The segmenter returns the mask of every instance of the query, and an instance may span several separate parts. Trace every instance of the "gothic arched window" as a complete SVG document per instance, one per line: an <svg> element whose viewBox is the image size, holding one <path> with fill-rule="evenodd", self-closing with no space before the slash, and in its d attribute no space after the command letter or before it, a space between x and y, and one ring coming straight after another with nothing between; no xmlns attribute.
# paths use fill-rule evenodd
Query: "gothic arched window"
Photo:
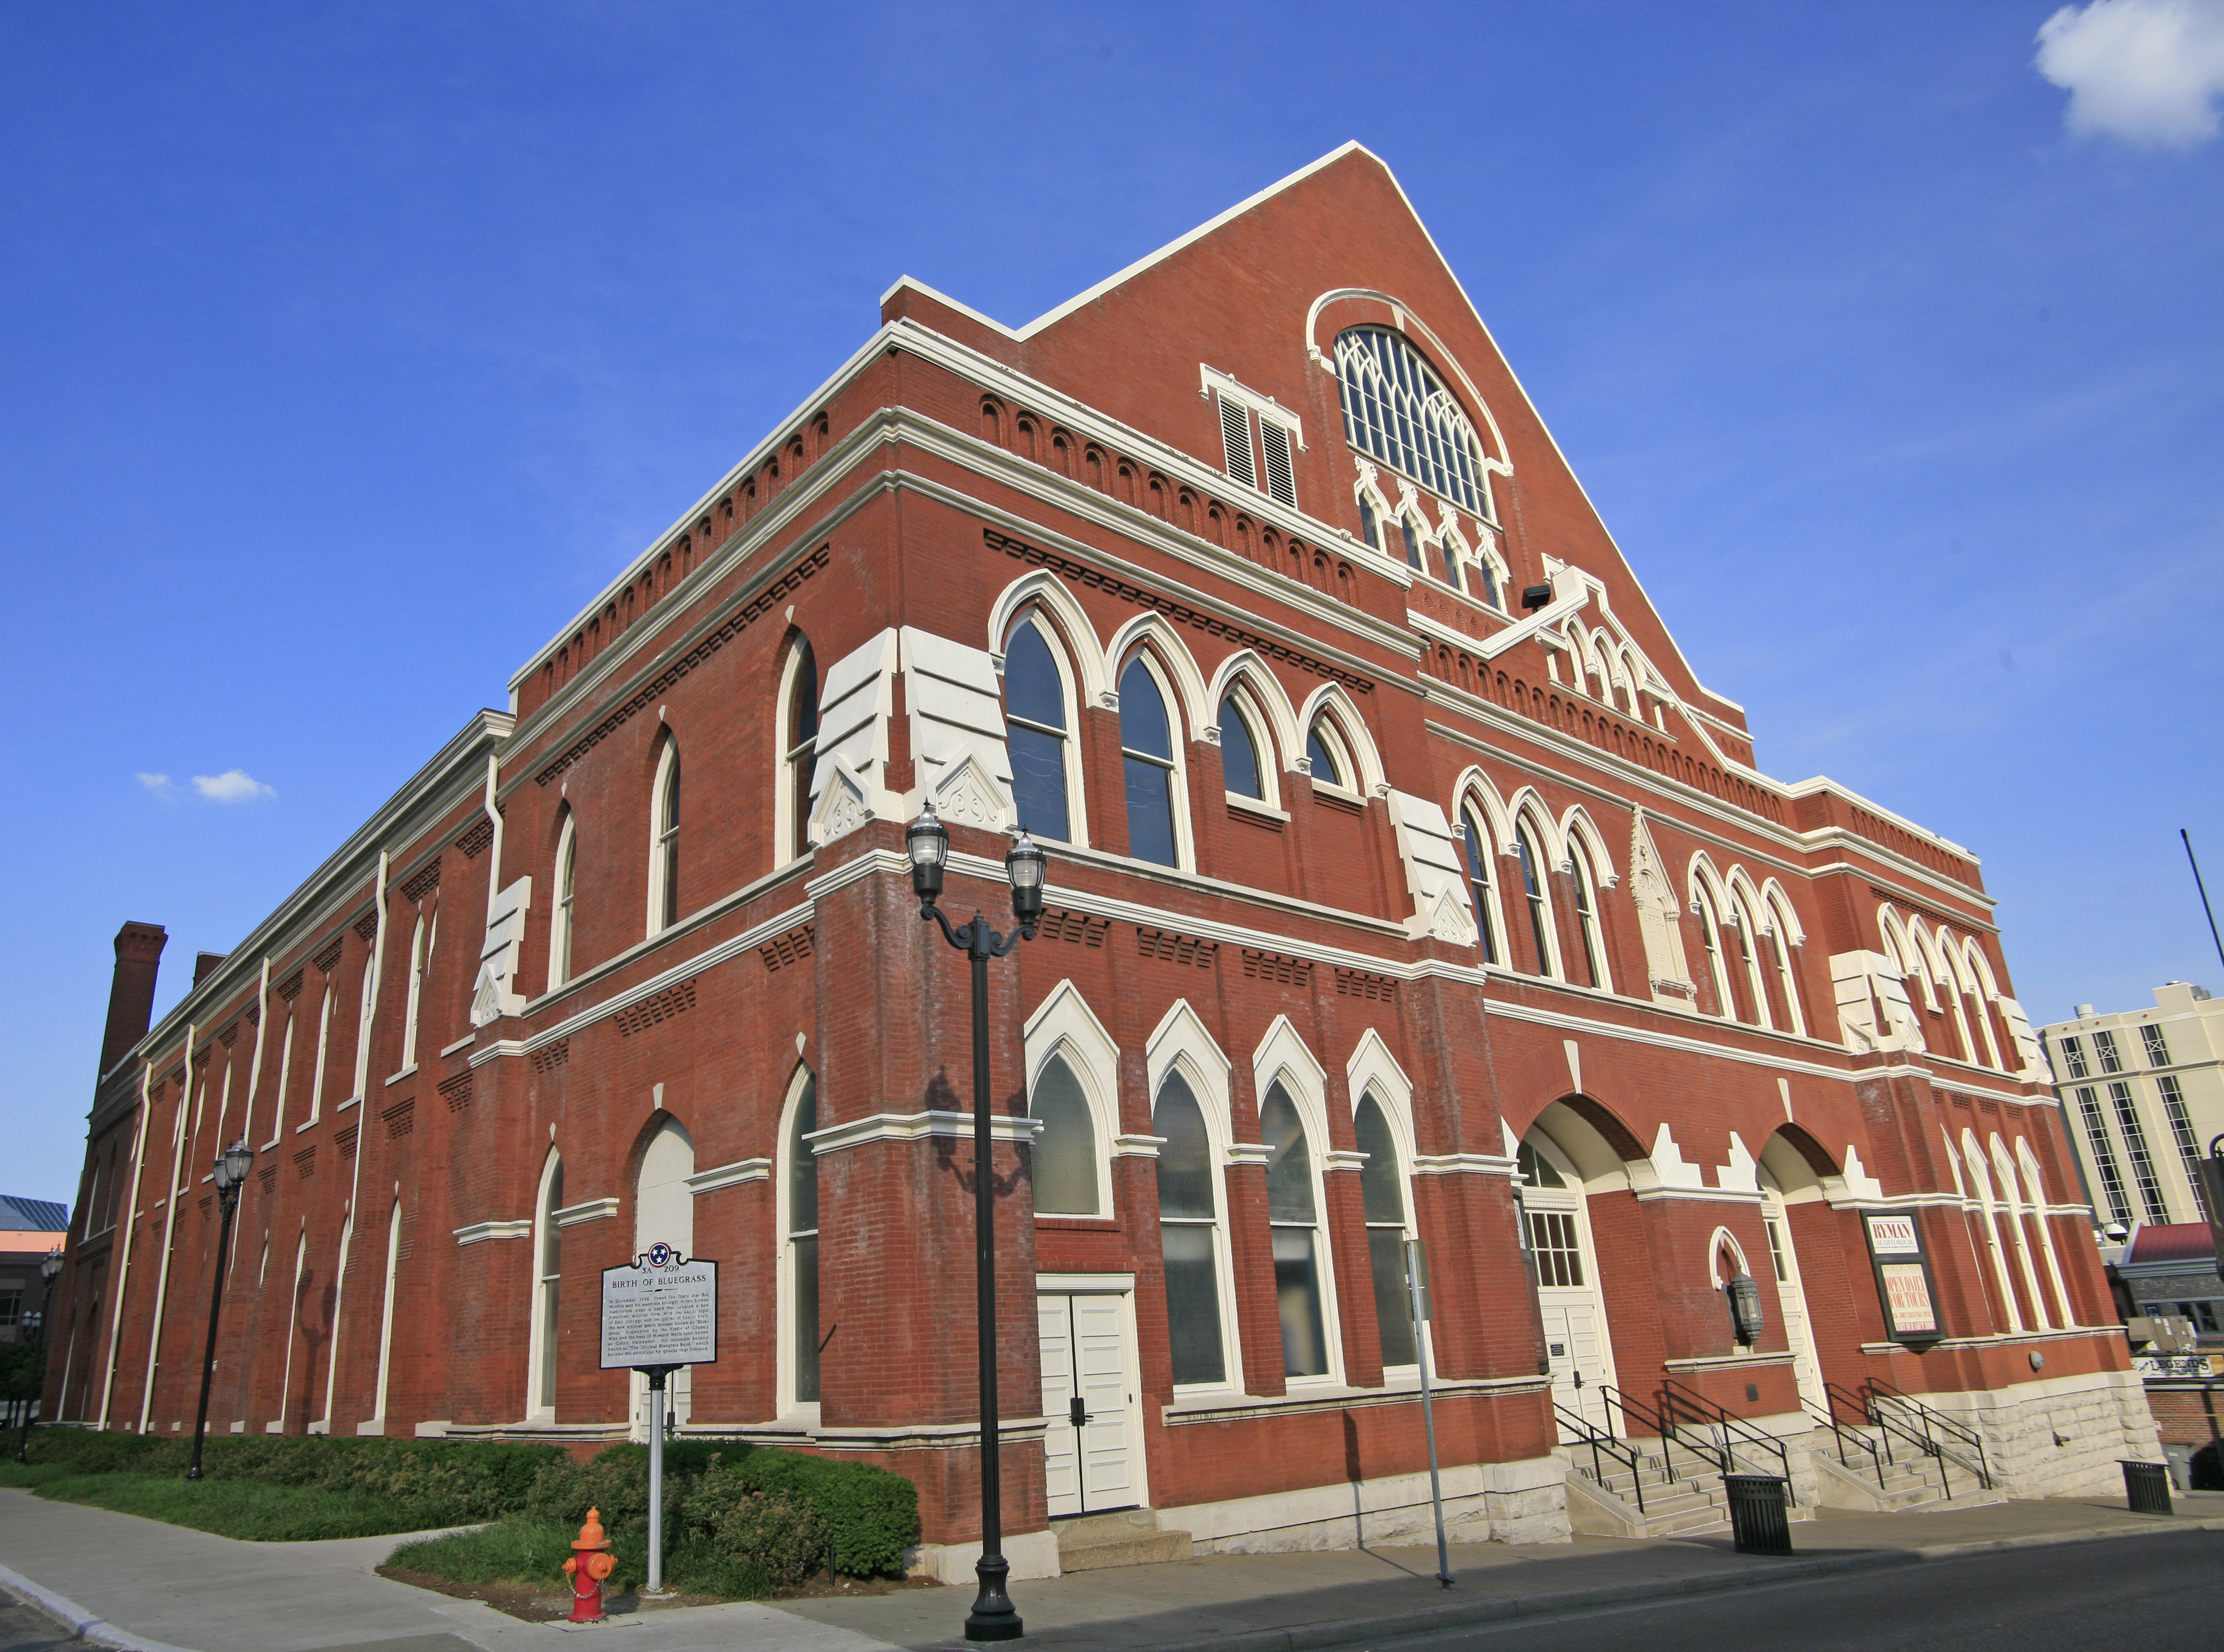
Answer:
<svg viewBox="0 0 2224 1652"><path fill-rule="evenodd" d="M1063 842L1072 842L1069 796L1069 722L1066 684L1039 621L1028 617L1014 627L1005 648L1004 682L1008 744L1019 822L1033 835Z"/></svg>
<svg viewBox="0 0 2224 1652"><path fill-rule="evenodd" d="M1120 718L1130 856L1172 867L1178 865L1173 747L1167 710L1158 681L1140 654L1129 660L1119 680Z"/></svg>
<svg viewBox="0 0 2224 1652"><path fill-rule="evenodd" d="M1034 1207L1037 1214L1095 1216L1101 1212L1096 1129L1088 1102L1074 1074L1062 1056L1052 1056L1038 1075L1029 1095L1029 1113L1044 1126L1033 1148Z"/></svg>
<svg viewBox="0 0 2224 1652"><path fill-rule="evenodd" d="M1482 497L1482 463L1479 442L1465 413L1436 373L1401 332L1377 326L1345 331L1336 341L1336 356L1347 437L1352 447L1477 515L1487 514Z"/></svg>
<svg viewBox="0 0 2224 1652"><path fill-rule="evenodd" d="M1371 1091L1362 1098L1354 1117L1356 1148L1368 1156L1360 1173L1382 1363L1387 1367L1417 1365L1419 1354L1406 1278L1405 1243L1408 1236L1404 1181L1393 1132L1380 1101Z"/></svg>
<svg viewBox="0 0 2224 1652"><path fill-rule="evenodd" d="M1170 1072L1159 1088L1152 1129L1163 1141L1155 1163L1172 1380L1175 1385L1223 1384L1226 1378L1216 1239L1218 1209L1210 1138L1196 1095L1181 1074Z"/></svg>

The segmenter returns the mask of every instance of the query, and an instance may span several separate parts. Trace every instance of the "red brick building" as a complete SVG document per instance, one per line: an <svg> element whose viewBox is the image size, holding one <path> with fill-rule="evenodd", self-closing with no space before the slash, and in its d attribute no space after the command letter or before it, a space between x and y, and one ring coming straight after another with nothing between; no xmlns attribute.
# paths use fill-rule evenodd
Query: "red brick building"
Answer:
<svg viewBox="0 0 2224 1652"><path fill-rule="evenodd" d="M1758 769L1741 707L1702 686L1387 168L1349 146L1017 331L905 279L886 294L880 331L513 678L509 711L482 713L143 1037L127 1014L103 1065L53 1367L61 1416L117 1428L190 1428L216 1224L207 1167L235 1136L259 1150L240 1211L212 1427L610 1440L641 1426L637 1378L597 1370L596 1273L660 1239L722 1262L721 1357L680 1385L681 1426L884 1462L920 1484L930 1567L962 1575L976 1527L968 977L910 897L901 833L929 801L954 831L950 909L1008 913L1000 860L1022 821L1053 857L1043 932L991 971L1009 1545L1020 1576L1056 1565L1049 1517L1134 1504L1220 1548L1324 1546L1415 1529L1426 1513L1416 1334L1398 1284L1401 1240L1426 1242L1445 1488L1463 1529L1531 1540L1605 1516L1554 1447L1723 1409L1786 1447L1804 1508L1844 1490L1805 1447L1833 1401L1889 1385L1980 1433L2005 1489L2101 1488L2152 1434L1974 855L1821 779L1785 785ZM1740 1342L1722 1284L1755 1279L1762 1325Z"/></svg>

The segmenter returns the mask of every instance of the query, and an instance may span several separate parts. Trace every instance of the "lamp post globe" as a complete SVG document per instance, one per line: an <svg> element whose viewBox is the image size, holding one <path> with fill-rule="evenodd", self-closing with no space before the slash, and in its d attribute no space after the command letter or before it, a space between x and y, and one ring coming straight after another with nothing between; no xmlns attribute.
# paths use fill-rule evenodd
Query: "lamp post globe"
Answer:
<svg viewBox="0 0 2224 1652"><path fill-rule="evenodd" d="M942 891L950 842L949 834L930 803L907 830L906 842L914 892L922 905L932 905L938 900Z"/></svg>
<svg viewBox="0 0 2224 1652"><path fill-rule="evenodd" d="M1006 859L1007 875L1011 887L1014 915L1024 927L1038 923L1043 911L1048 856L1022 828Z"/></svg>

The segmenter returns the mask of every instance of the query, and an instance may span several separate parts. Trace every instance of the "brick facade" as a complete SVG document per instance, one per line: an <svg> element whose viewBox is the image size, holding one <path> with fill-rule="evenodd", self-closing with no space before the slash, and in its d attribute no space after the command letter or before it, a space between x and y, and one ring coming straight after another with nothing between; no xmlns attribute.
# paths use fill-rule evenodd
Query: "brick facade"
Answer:
<svg viewBox="0 0 2224 1652"><path fill-rule="evenodd" d="M1014 624L1040 622L1065 677L1071 841L1055 841L1045 930L990 970L993 1088L1012 1125L995 1156L1008 1533L1040 1532L1049 1514L1037 1289L1116 1294L1127 1318L1137 1493L1223 1548L1326 1542L1356 1482L1395 1504L1425 1464L1412 1371L1386 1368L1354 1111L1372 1096L1396 1137L1405 1220L1431 1257L1440 1442L1466 1517L1505 1537L1559 1532L1555 1403L1589 1403L1557 1373L1520 1214L1519 1143L1567 1163L1612 1356L1587 1376L1640 1401L1674 1381L1784 1434L1804 1434L1803 1400L1877 1379L1987 1418L2101 1403L2109 1464L2146 1423L1974 856L1825 782L1788 788L1755 768L1742 710L1699 684L1387 170L1347 148L1033 326L1014 332L904 281L864 347L514 679L511 710L482 714L101 1080L58 1327L53 1401L67 1418L167 1431L190 1423L216 1221L205 1167L243 1128L260 1152L242 1205L212 1416L217 1429L502 1434L593 1443L639 1428L630 1378L597 1370L594 1275L637 1249L651 1144L684 1132L693 1252L722 1261L721 1359L692 1373L684 1426L881 1462L917 1480L931 1546L976 1538L968 977L909 895L902 827L929 800L951 825L951 912L1008 912L1000 865L1017 811L999 676ZM1487 475L1474 506L1352 447L1339 400L1336 340L1354 327L1401 335L1466 414ZM1175 1073L1197 1094L1217 1180L1211 1243L1225 1380L1175 1387L1156 1112ZM1028 1085L1059 1051L1089 1096L1104 1204L1093 1214L1034 1214ZM1131 831L1121 674L1142 656L1166 704L1177 865L1153 864ZM1862 1226L1877 1211L1917 1217L1943 1334L1918 1348L1888 1340ZM807 1399L789 1120L808 1074L815 1097L818 1399ZM1261 1111L1293 1104L1314 1189L1310 1240L1278 1208ZM1751 1349L1734 1343L1718 1271L1739 1261L1760 1283L1766 1325ZM788 684L806 640L820 690L818 729L793 768ZM1263 797L1234 796L1223 704L1244 697ZM1813 1362L1791 1346L1772 1246L1797 1251ZM656 853L669 747L681 770L671 912ZM1286 1377L1290 1325L1317 1301L1327 1370ZM1487 960L1460 834L1469 816L1488 838ZM2024 1485L2066 1485L2085 1471L2032 1458ZM1257 423L1292 429L1287 484ZM1317 728L1339 774L1305 761ZM534 1329L552 1253L555 1315ZM2015 1173L1981 1187L1970 1153Z"/></svg>

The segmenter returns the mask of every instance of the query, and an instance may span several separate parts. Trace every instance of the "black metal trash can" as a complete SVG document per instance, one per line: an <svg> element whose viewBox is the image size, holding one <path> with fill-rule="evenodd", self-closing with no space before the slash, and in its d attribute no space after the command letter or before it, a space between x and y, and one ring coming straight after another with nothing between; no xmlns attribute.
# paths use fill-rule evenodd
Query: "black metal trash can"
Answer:
<svg viewBox="0 0 2224 1652"><path fill-rule="evenodd" d="M2134 1460L2121 1460L2129 1509L2134 1512L2166 1516L2174 1514L2167 1464Z"/></svg>
<svg viewBox="0 0 2224 1652"><path fill-rule="evenodd" d="M1790 1536L1786 1492L1788 1482L1780 1476L1734 1473L1723 1475L1736 1552L1786 1556L1793 1553Z"/></svg>

